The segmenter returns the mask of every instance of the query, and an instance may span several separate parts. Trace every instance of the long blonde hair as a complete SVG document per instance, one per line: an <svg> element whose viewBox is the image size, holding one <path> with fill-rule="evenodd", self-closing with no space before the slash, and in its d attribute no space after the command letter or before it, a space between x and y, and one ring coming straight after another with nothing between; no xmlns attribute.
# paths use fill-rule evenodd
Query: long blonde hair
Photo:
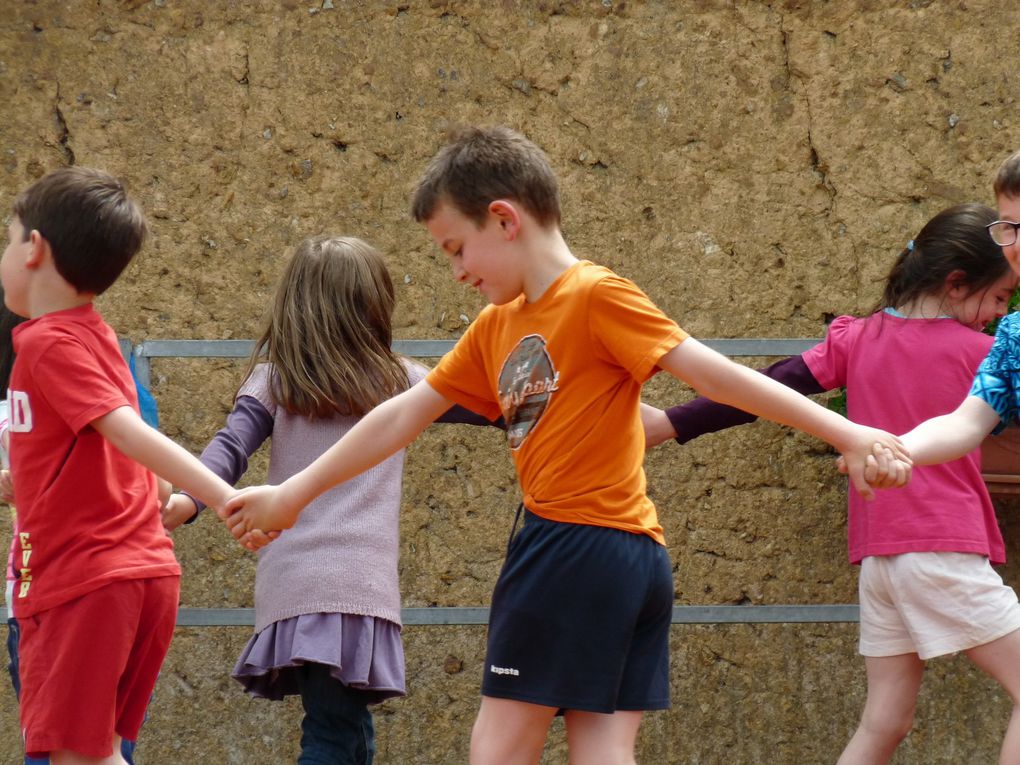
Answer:
<svg viewBox="0 0 1020 765"><path fill-rule="evenodd" d="M384 400L408 388L409 376L399 356L391 351L391 318L396 298L391 278L379 251L359 238L321 235L303 240L297 247L282 277L267 324L253 351L245 376L246 380L257 364L268 360L276 367L271 389L275 402L290 412L313 418L331 417L336 414L361 416Z"/></svg>

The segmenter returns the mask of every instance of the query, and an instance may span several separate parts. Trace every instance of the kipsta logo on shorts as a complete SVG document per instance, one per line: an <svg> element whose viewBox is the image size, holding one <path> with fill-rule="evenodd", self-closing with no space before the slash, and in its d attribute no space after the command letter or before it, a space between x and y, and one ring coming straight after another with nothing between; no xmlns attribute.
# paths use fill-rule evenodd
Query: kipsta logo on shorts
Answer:
<svg viewBox="0 0 1020 765"><path fill-rule="evenodd" d="M546 340L541 335L528 335L522 339L507 357L499 376L498 389L500 405L507 427L507 439L511 449L517 449L536 426L547 407L554 392L558 390L559 373L554 368L546 347Z"/></svg>

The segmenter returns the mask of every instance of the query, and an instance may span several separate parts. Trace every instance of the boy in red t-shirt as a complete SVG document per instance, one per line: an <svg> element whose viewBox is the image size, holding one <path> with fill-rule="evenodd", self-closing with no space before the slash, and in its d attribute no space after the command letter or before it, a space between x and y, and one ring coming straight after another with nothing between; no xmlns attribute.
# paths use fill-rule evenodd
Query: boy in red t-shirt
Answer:
<svg viewBox="0 0 1020 765"><path fill-rule="evenodd" d="M141 212L117 179L101 171L71 166L46 175L16 198L0 269L6 307L29 320L13 330L15 361L10 380L11 475L20 519L13 560L17 573L12 606L21 630L21 722L28 755L49 755L53 764L122 763L120 739L135 740L174 628L181 572L161 523L154 470L171 483L186 487L211 505L221 505L232 490L191 455L142 421L134 382L114 334L92 305L95 297L110 287L141 246L147 228Z"/></svg>
<svg viewBox="0 0 1020 765"><path fill-rule="evenodd" d="M875 485L898 485L909 476L909 463L895 437L854 424L766 377L727 360L689 337L629 281L573 255L561 234L558 183L545 155L522 135L505 128L463 130L436 155L417 188L411 210L451 262L455 279L478 289L490 303L424 381L378 406L325 454L281 485L244 492L224 508L232 533L252 548L265 543L264 532L291 526L305 504L323 491L362 472L412 441L433 419L456 402L489 418L502 413L523 494L524 527L513 537L492 600L481 706L471 738L472 765L530 765L539 761L550 722L559 710L565 714L571 763L633 764L634 744L643 711L668 707L668 641L673 599L671 567L653 505L645 493L643 432L639 416L640 386L661 368L720 399L826 439L846 455L855 484L870 495L866 477Z"/></svg>

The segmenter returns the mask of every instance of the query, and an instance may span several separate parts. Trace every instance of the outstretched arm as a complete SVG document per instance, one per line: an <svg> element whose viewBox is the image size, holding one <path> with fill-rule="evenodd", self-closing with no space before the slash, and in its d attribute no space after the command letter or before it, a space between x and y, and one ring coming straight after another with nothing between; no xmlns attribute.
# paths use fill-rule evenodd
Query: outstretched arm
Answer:
<svg viewBox="0 0 1020 765"><path fill-rule="evenodd" d="M131 406L122 406L93 421L91 425L118 450L174 485L182 487L212 506L221 507L232 492L232 487L203 466L199 460L182 447L145 423Z"/></svg>
<svg viewBox="0 0 1020 765"><path fill-rule="evenodd" d="M909 480L910 460L907 451L897 438L883 431L856 424L759 373L735 363L690 337L666 354L659 362L660 367L694 387L700 394L717 402L734 406L754 414L804 431L828 442L844 455L852 483L865 498L874 498L872 486L878 488L903 485Z"/></svg>
<svg viewBox="0 0 1020 765"><path fill-rule="evenodd" d="M213 437L200 456L199 460L215 474L233 486L239 481L248 468L248 459L273 432L273 415L254 396L240 395L236 399L224 426ZM205 505L200 500L184 492L174 495L166 505L162 514L164 526L168 531L172 531L182 524L194 522Z"/></svg>
<svg viewBox="0 0 1020 765"><path fill-rule="evenodd" d="M900 438L910 451L912 457L917 464L938 464L956 459L969 453L978 447L982 441L1000 422L999 414L987 402L976 396L968 396L958 408L950 413L926 420Z"/></svg>
<svg viewBox="0 0 1020 765"><path fill-rule="evenodd" d="M729 406L700 396L688 402L662 411L642 404L642 419L645 426L647 448L655 446L669 439L673 439L682 444L705 434L756 421L757 416L735 407ZM804 395L823 393L826 389L815 377L801 355L795 355L778 361L758 371L762 374L771 378Z"/></svg>
<svg viewBox="0 0 1020 765"><path fill-rule="evenodd" d="M424 380L405 392L382 403L367 414L342 438L307 467L277 486L265 486L246 490L234 496L226 505L222 513L232 534L238 539L254 528L265 532L290 528L307 504L327 490L362 473L408 445L431 423L451 406L451 402L436 391Z"/></svg>

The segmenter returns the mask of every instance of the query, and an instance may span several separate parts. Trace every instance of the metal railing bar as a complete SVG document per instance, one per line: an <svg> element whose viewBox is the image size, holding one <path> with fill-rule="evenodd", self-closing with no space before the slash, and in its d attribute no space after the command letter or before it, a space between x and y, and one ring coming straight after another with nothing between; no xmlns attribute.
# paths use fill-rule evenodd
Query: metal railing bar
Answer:
<svg viewBox="0 0 1020 765"><path fill-rule="evenodd" d="M850 623L859 621L859 606L851 604L826 604L822 605L737 605L674 606L672 624L735 624ZM407 607L402 610L402 621L407 626L446 626L484 625L488 623L488 607ZM186 608L179 609L177 625L186 627L254 626L254 608ZM0 619L6 622L8 610L0 607Z"/></svg>
<svg viewBox="0 0 1020 765"><path fill-rule="evenodd" d="M133 348L127 347L134 357L136 373L140 383L146 387L151 385L151 358L247 358L251 353L255 341L241 339L205 340L169 339L165 340L145 340ZM701 339L702 343L727 356L788 356L803 352L820 341L815 338L726 338L722 339ZM399 353L418 358L439 358L454 346L455 340L395 340L392 347Z"/></svg>

